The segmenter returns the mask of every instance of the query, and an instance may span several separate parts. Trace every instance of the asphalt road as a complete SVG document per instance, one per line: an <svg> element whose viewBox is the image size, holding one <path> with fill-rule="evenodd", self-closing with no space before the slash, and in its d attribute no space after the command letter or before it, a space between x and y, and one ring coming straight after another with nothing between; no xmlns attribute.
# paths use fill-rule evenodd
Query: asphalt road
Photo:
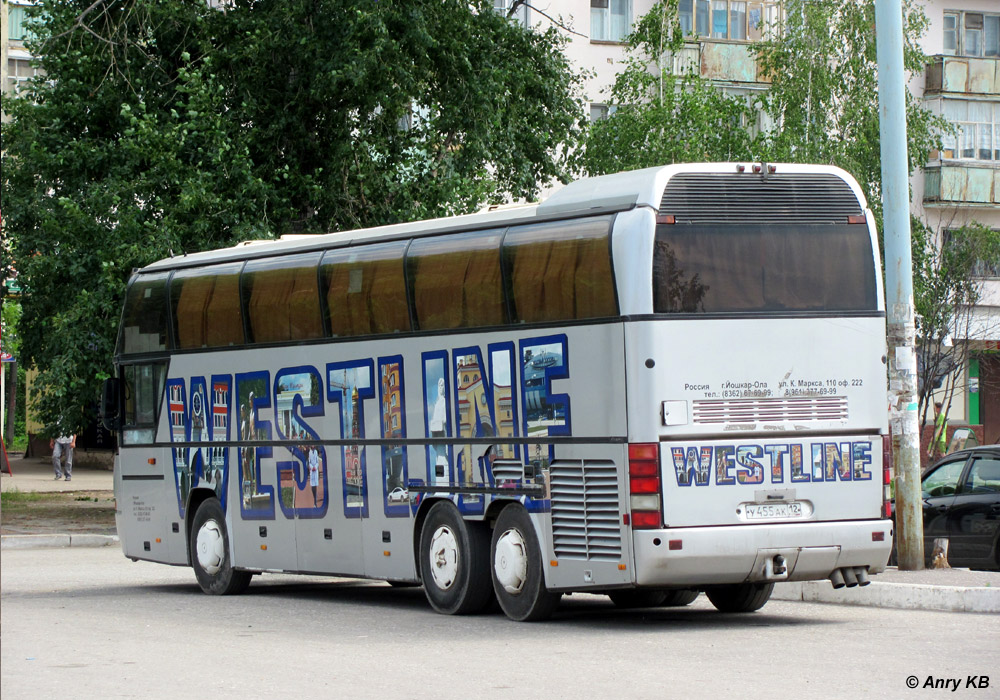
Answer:
<svg viewBox="0 0 1000 700"><path fill-rule="evenodd" d="M907 689L907 679L961 679L962 687L949 697L1000 698L1000 622L994 615L894 610L772 601L756 614L718 614L703 597L687 608L618 612L603 596L577 595L566 599L553 621L533 624L516 624L499 615L449 618L432 612L419 589L395 589L381 583L270 575L257 578L247 595L217 599L200 593L190 570L125 560L117 549L4 550L0 578L0 692L5 700L52 698L546 698L914 698L939 696L943 690ZM990 688L966 688L967 676L989 676Z"/></svg>

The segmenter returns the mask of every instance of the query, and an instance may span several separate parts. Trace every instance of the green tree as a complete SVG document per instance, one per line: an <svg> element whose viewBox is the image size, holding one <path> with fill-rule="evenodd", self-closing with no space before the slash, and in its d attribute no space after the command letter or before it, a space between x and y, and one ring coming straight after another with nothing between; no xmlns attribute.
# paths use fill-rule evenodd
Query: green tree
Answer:
<svg viewBox="0 0 1000 700"><path fill-rule="evenodd" d="M329 0L239 0L218 11L202 0L44 0L35 6L32 49L45 73L15 99L5 99L3 190L4 223L25 295L21 329L23 361L39 368L39 417L53 433L81 429L110 368L123 292L132 270L160 258L288 232L340 230L471 210L490 200L533 196L547 180L566 177L566 154L576 141L582 109L576 96L580 79L570 72L557 30L532 34L496 14L488 1L420 0L405 3Z"/></svg>
<svg viewBox="0 0 1000 700"><path fill-rule="evenodd" d="M957 391L964 389L965 368L970 357L969 343L953 340L970 338L982 334L989 336L1000 330L1000 319L987 319L975 313L974 308L982 299L985 275L1000 269L1000 233L975 222L950 230L935 232L923 225L914 227L914 290L915 308L918 319L918 397L921 422L925 424L932 415L930 408L937 390L942 390L943 413L947 416Z"/></svg>
<svg viewBox="0 0 1000 700"><path fill-rule="evenodd" d="M756 121L755 107L742 97L726 95L699 74L697 65L683 66L684 36L677 19L677 0L662 0L640 19L626 40L626 61L610 91L609 102L617 107L608 118L592 124L586 139L586 148L579 157L579 166L591 175L595 175L677 162L743 160L754 159L758 151L757 137L748 126Z"/></svg>
<svg viewBox="0 0 1000 700"><path fill-rule="evenodd" d="M764 157L770 161L829 164L844 168L858 180L878 221L881 225L881 160L874 0L786 0L784 26L769 40L755 45L761 73L771 82L760 105L776 126L768 134ZM938 145L939 133L948 127L946 121L928 111L907 91L907 141L910 173L927 162L929 152ZM904 68L913 75L923 72L927 59L917 44L929 24L919 4L904 0Z"/></svg>
<svg viewBox="0 0 1000 700"><path fill-rule="evenodd" d="M163 2L97 2L54 0L35 7L34 39L29 45L45 73L15 99L4 99L4 110L13 119L3 126L3 216L24 296L21 322L22 363L38 367L37 414L50 433L78 432L85 426L102 378L109 374L123 290L132 269L164 256L218 245L256 233L267 220L265 186L252 175L247 153L229 137L221 91L211 72L210 22L217 13L198 0Z"/></svg>
<svg viewBox="0 0 1000 700"><path fill-rule="evenodd" d="M231 118L245 133L258 176L274 185L282 220L295 230L321 231L368 226L471 211L489 200L532 197L553 178L565 179L567 147L574 144L581 120L580 83L562 52L564 40L554 27L542 32L528 31L496 13L488 0L410 0L404 3L327 0L238 0L218 24L221 47L218 70L230 87ZM281 61L260 59L281 54Z"/></svg>

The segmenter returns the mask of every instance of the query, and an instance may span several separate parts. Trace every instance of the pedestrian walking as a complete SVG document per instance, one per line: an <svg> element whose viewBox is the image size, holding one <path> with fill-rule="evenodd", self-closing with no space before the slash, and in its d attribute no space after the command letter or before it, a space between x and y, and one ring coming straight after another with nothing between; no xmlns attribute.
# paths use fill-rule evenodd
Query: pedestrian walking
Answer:
<svg viewBox="0 0 1000 700"><path fill-rule="evenodd" d="M61 436L49 442L52 449L52 461L55 474L55 480L58 480L64 476L67 482L71 480L73 461L73 456L76 439L75 433L68 436ZM65 467L61 462L65 458Z"/></svg>

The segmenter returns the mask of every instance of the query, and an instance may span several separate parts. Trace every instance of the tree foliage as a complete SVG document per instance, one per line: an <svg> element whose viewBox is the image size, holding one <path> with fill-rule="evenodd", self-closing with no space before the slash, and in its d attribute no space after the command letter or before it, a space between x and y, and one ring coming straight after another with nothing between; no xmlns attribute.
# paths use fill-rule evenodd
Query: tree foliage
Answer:
<svg viewBox="0 0 1000 700"><path fill-rule="evenodd" d="M611 90L610 101L619 107L608 119L594 123L588 135L586 152L581 158L582 167L593 174L674 162L737 160L830 164L844 168L858 179L877 217L881 222L881 168L874 0L786 0L784 24L770 33L773 38L753 44L759 75L770 85L756 97L727 96L693 68L684 69L681 58L684 39L677 16L677 0L662 0L640 19L627 42L628 59ZM924 163L946 123L908 95L907 121L910 170ZM915 74L923 70L926 60L917 43L928 23L920 8L907 0L904 4L905 68ZM773 126L757 132L757 113L764 113Z"/></svg>
<svg viewBox="0 0 1000 700"><path fill-rule="evenodd" d="M858 180L879 223L881 219L881 155L875 20L875 0L786 0L785 23L779 36L755 45L761 72L771 84L760 105L778 127L768 134L765 156L770 161L831 164L847 170ZM927 162L929 152L936 147L941 132L948 128L946 121L928 111L906 90L908 168L910 173ZM928 61L918 44L929 23L920 6L910 0L903 0L904 70L919 76Z"/></svg>
<svg viewBox="0 0 1000 700"><path fill-rule="evenodd" d="M945 416L965 375L955 371L967 365L970 354L969 344L952 340L994 335L1000 328L1000 318L989 320L973 311L984 293L984 275L989 269L1000 270L1000 233L975 222L950 230L935 232L922 225L914 227L914 292L915 308L918 319L918 397L921 422L927 422L936 391L941 388Z"/></svg>
<svg viewBox="0 0 1000 700"><path fill-rule="evenodd" d="M684 36L677 19L677 0L662 0L638 20L626 42L626 62L610 90L609 101L616 109L609 117L592 124L587 136L586 149L579 156L579 167L593 175L679 162L745 160L757 156L757 138L745 125L754 123L756 116L754 106L742 97L728 96L699 74L697 65L684 65Z"/></svg>
<svg viewBox="0 0 1000 700"><path fill-rule="evenodd" d="M24 362L39 368L39 417L53 433L80 429L110 367L123 292L132 270L160 258L284 233L339 230L472 210L488 200L533 196L546 181L565 177L566 155L580 128L579 78L570 71L555 30L533 34L495 14L487 1L415 0L406 3L330 0L239 0L218 11L201 0L44 0L35 6L32 49L45 73L15 99L5 99L3 194L4 225L25 297L20 325Z"/></svg>

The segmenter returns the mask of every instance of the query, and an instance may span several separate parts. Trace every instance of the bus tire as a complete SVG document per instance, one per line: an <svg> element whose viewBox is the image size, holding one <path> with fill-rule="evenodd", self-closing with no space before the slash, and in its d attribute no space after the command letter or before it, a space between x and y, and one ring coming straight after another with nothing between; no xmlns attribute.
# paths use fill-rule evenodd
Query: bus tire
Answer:
<svg viewBox="0 0 1000 700"><path fill-rule="evenodd" d="M681 607L686 606L694 602L700 593L696 590L684 589L678 589L665 591L666 595L663 605L667 607Z"/></svg>
<svg viewBox="0 0 1000 700"><path fill-rule="evenodd" d="M431 507L422 527L420 541L420 573L426 597L433 608L443 614L471 614L481 612L488 606L492 593L488 569L489 537L487 528L479 523L467 523L451 501L440 501Z"/></svg>
<svg viewBox="0 0 1000 700"><path fill-rule="evenodd" d="M493 586L500 607L509 618L516 621L536 621L548 618L557 607L561 594L550 592L545 586L541 550L529 516L520 504L511 504L502 510L494 526L491 549L491 567Z"/></svg>
<svg viewBox="0 0 1000 700"><path fill-rule="evenodd" d="M190 533L190 548L192 565L199 585L204 592L213 595L227 595L243 593L247 588L253 576L251 572L234 569L231 564L230 547L224 513L217 498L210 498L201 503L194 516Z"/></svg>
<svg viewBox="0 0 1000 700"><path fill-rule="evenodd" d="M667 591L651 589L625 589L609 592L608 596L613 604L617 607L623 609L629 609L659 607L665 605L665 601L667 597Z"/></svg>
<svg viewBox="0 0 1000 700"><path fill-rule="evenodd" d="M722 586L706 590L706 594L712 604L721 612L743 613L757 611L769 600L775 584L771 583L764 584L744 583L730 586Z"/></svg>

